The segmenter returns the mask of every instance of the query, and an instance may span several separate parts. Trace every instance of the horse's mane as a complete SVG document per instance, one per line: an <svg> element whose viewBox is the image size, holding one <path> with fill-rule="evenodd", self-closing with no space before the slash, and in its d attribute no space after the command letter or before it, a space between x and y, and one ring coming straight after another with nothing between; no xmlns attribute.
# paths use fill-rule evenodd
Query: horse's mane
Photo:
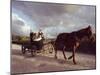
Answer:
<svg viewBox="0 0 100 75"><path fill-rule="evenodd" d="M85 31L89 29L91 29L91 27L89 26L87 27L76 31L70 32L73 33L80 33Z"/></svg>
<svg viewBox="0 0 100 75"><path fill-rule="evenodd" d="M80 30L71 32L70 35L77 37L79 39L80 39L86 34L87 34L88 31L91 31L91 27L89 25L88 27L81 29Z"/></svg>

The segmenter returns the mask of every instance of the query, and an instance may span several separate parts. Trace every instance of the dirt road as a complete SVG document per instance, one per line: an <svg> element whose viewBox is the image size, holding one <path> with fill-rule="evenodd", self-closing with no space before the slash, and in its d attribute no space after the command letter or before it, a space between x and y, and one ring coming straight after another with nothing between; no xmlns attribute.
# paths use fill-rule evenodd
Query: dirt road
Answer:
<svg viewBox="0 0 100 75"><path fill-rule="evenodd" d="M91 55L79 53L76 53L76 59L77 63L75 66L72 61L73 60L66 60L66 61L64 60L62 52L59 51L58 54L58 59L55 59L54 56L54 52L51 54L47 52L43 53L38 53L35 57L31 57L31 54L27 52L24 56L21 52L21 47L22 46L13 44L12 47L11 54L12 52L11 59L11 72L14 73L21 73L36 72L45 72L50 71L48 72L53 71L63 71L67 70L66 71L70 70L74 70L89 69L95 69L96 67L95 55ZM66 56L68 57L72 54L70 52L66 52Z"/></svg>

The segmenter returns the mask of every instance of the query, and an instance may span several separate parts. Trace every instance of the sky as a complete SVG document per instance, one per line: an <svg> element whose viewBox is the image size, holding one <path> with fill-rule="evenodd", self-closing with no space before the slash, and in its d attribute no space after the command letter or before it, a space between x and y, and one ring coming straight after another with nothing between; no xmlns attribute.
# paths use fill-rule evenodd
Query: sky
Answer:
<svg viewBox="0 0 100 75"><path fill-rule="evenodd" d="M26 1L22 1L12 0L12 6L11 4L12 12L12 34L17 35L22 35L29 36L30 31L37 32L41 29L44 34L45 38L55 38L59 33L63 33L64 32L68 33L79 30L83 28L88 27L90 25L92 28L93 33L95 33L95 23L96 25L95 21L96 17L95 13L96 14L95 10L96 10L95 6L83 5L78 5L66 4L44 3L32 2Z"/></svg>

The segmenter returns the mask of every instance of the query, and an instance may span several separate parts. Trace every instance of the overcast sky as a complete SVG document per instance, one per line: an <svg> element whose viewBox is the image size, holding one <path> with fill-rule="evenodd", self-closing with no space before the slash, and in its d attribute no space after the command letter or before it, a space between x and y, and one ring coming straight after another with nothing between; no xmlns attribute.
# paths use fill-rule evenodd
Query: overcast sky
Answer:
<svg viewBox="0 0 100 75"><path fill-rule="evenodd" d="M50 37L48 38L56 37L59 33L66 32L72 32L78 30L79 30L88 26L89 24L92 28L92 31L95 32L95 17L96 19L95 13L96 15L95 10L95 6L90 6L78 5L62 4L46 3L40 3L24 1L17 1L13 0L12 3L12 33L16 35L29 35L30 30L32 30L34 32L38 32L40 28L41 30L42 28L43 34L44 32L45 37Z"/></svg>

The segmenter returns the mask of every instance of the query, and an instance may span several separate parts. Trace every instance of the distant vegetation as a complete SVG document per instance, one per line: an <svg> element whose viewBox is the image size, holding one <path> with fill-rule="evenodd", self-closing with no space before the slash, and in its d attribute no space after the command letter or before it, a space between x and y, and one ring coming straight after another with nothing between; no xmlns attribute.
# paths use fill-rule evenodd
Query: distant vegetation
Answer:
<svg viewBox="0 0 100 75"><path fill-rule="evenodd" d="M29 37L25 36L12 35L12 43L20 44L24 42L29 41Z"/></svg>

